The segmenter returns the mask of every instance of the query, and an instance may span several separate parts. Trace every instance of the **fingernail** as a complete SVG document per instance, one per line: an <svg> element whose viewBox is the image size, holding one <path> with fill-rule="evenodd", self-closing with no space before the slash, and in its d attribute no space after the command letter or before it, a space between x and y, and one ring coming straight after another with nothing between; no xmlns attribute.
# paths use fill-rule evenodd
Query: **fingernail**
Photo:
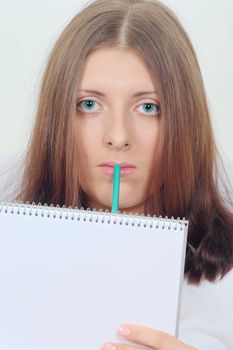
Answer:
<svg viewBox="0 0 233 350"><path fill-rule="evenodd" d="M116 350L117 349L116 346L110 343L104 343L101 348L101 350Z"/></svg>
<svg viewBox="0 0 233 350"><path fill-rule="evenodd" d="M118 329L118 333L121 335L126 336L130 335L130 329L125 326L120 326Z"/></svg>

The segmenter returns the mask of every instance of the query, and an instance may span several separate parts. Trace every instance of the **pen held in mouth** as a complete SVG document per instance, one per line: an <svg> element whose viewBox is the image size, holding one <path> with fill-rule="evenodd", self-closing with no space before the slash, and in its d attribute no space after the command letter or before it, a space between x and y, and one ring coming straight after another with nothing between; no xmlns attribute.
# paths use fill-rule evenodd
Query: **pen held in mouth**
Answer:
<svg viewBox="0 0 233 350"><path fill-rule="evenodd" d="M118 211L119 203L119 199L120 181L121 167L119 164L115 164L114 167L113 183L112 190L112 212L117 213Z"/></svg>

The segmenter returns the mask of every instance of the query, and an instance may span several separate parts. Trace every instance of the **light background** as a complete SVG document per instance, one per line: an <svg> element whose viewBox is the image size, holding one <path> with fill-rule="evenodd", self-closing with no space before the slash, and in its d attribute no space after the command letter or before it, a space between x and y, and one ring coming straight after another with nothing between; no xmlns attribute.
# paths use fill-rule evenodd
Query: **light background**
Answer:
<svg viewBox="0 0 233 350"><path fill-rule="evenodd" d="M7 1L0 0L1 9L0 16L0 139L0 169L7 170L14 160L24 152L29 138L35 114L38 95L41 78L50 50L63 29L80 9L86 4L86 0L79 1L67 0L11 0ZM233 0L227 0L167 0L163 2L172 8L180 19L191 38L197 53L203 76L215 134L219 149L228 166L233 161L233 118L232 114L233 50Z"/></svg>

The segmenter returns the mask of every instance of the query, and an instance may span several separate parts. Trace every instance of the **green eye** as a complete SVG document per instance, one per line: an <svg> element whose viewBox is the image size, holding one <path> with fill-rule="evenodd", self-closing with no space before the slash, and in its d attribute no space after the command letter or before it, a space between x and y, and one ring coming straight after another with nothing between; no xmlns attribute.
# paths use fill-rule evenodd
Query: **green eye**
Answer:
<svg viewBox="0 0 233 350"><path fill-rule="evenodd" d="M78 108L83 109L84 107L84 110L91 111L93 110L93 107L96 103L96 101L92 100L88 99L90 100L83 100L78 103L77 104L77 110Z"/></svg>
<svg viewBox="0 0 233 350"><path fill-rule="evenodd" d="M160 109L160 108L159 104L151 103L144 103L140 106L143 106L143 110L142 113L146 112L146 114L157 115L159 113Z"/></svg>

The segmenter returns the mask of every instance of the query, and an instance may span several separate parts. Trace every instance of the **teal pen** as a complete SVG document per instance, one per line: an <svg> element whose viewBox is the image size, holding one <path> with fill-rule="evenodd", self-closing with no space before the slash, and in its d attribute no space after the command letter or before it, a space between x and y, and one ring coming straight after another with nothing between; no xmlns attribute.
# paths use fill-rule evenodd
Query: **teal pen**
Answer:
<svg viewBox="0 0 233 350"><path fill-rule="evenodd" d="M119 164L115 164L114 167L113 183L112 198L112 212L114 213L118 213L119 203L119 199L120 181L120 175L121 167Z"/></svg>

